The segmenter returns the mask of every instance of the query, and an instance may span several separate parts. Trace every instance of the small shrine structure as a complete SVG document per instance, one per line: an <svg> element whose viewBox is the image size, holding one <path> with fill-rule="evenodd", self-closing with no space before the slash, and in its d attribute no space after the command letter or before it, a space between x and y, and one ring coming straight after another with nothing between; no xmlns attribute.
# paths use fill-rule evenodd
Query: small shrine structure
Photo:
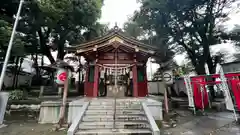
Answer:
<svg viewBox="0 0 240 135"><path fill-rule="evenodd" d="M78 56L83 56L86 61L85 71L84 92L85 97L112 97L114 94L114 90L116 90L116 83L118 87L118 97L144 97L148 95L148 91L146 65L149 57L156 56L160 52L155 46L145 44L141 42L134 38L127 36L116 26L106 35L88 42L77 45L70 48L67 50L74 52Z"/></svg>

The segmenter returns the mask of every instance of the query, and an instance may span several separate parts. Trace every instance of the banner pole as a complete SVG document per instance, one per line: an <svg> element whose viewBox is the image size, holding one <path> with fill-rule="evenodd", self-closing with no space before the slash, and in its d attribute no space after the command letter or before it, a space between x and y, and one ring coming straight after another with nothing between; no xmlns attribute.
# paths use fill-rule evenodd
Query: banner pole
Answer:
<svg viewBox="0 0 240 135"><path fill-rule="evenodd" d="M204 104L204 100L203 102L204 98L203 96L204 96L203 92L204 90L202 86L202 84L200 84L201 95L202 101L202 109L203 113L205 109Z"/></svg>
<svg viewBox="0 0 240 135"><path fill-rule="evenodd" d="M209 95L213 96L214 95L209 94L210 92L209 88L208 87L207 82L205 86L205 87L207 91L208 96L207 94L208 98L209 106L210 110L212 108L211 105L210 99ZM207 63L205 63L205 71L208 77L210 74L210 73Z"/></svg>

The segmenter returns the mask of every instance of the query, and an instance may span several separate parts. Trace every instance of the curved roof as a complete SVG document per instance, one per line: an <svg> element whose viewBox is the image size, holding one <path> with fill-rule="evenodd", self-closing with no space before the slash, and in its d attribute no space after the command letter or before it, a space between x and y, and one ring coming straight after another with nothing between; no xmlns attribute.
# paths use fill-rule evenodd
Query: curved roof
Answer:
<svg viewBox="0 0 240 135"><path fill-rule="evenodd" d="M120 42L122 41L123 45L125 43L129 45L127 46L131 48L138 47L140 48L140 50L142 49L150 51L158 52L158 48L154 46L146 44L145 44L134 38L129 36L126 36L116 25L113 30L112 30L107 34L101 37L95 39L91 41L90 41L80 44L69 47L68 49L73 51L73 50L77 51L77 50L89 48L98 46L100 47L99 45L103 46L107 46L109 42L109 41L114 40Z"/></svg>

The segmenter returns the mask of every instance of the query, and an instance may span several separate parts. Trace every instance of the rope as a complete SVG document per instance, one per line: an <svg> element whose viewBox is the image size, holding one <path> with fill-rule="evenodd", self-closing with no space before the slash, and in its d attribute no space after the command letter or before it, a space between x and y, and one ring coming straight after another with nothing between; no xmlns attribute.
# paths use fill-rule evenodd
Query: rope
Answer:
<svg viewBox="0 0 240 135"><path fill-rule="evenodd" d="M122 68L113 67L105 66L100 64L96 64L99 66L105 68L112 69L116 70L129 68L133 66L134 66L134 64L128 65L130 66L120 67Z"/></svg>

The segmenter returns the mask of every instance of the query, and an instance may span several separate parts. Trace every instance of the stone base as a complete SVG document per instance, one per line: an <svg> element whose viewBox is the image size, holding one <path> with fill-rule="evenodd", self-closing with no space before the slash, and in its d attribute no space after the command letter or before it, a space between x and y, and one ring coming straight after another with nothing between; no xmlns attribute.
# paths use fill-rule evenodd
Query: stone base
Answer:
<svg viewBox="0 0 240 135"><path fill-rule="evenodd" d="M226 106L225 102L213 102L212 104L212 108L216 109L218 111L225 111L226 110Z"/></svg>
<svg viewBox="0 0 240 135"><path fill-rule="evenodd" d="M68 121L67 119L68 124L72 123L77 116L81 112L81 108L82 108L86 100L87 102L88 100L87 98L83 98L81 99L75 100L69 103L68 112Z"/></svg>
<svg viewBox="0 0 240 135"><path fill-rule="evenodd" d="M2 124L0 125L0 129L6 127L8 125Z"/></svg>
<svg viewBox="0 0 240 135"><path fill-rule="evenodd" d="M9 93L7 92L0 92L0 125L4 124L3 123L4 118L6 110L8 100L9 96Z"/></svg>
<svg viewBox="0 0 240 135"><path fill-rule="evenodd" d="M45 101L47 102L43 102L42 101L41 106L39 117L39 121L37 121L41 124L45 124L49 123L53 124L58 123L59 119L60 108L61 106L61 102Z"/></svg>
<svg viewBox="0 0 240 135"><path fill-rule="evenodd" d="M151 114L155 120L163 120L163 115L162 110L163 112L162 106L162 102L148 98L145 98L143 101L147 106L149 109L151 113Z"/></svg>

